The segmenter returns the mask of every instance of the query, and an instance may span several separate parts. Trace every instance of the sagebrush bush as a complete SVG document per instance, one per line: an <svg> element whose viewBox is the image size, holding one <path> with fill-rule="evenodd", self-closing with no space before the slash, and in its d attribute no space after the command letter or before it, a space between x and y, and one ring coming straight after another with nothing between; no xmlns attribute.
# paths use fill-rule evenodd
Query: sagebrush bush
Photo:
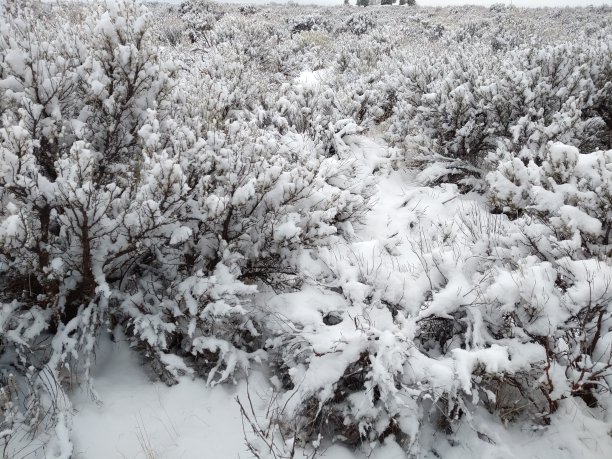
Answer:
<svg viewBox="0 0 612 459"><path fill-rule="evenodd" d="M414 457L430 452L427 443L441 430L450 440L466 424L482 439L488 436L472 421L478 412L504 423L550 424L566 399L605 411L610 392L612 272L610 267L612 108L610 9L542 10L533 13L514 8L424 8L324 9L297 6L256 8L189 1L178 7L156 5L157 20L146 7L123 1L84 5L5 1L0 22L0 444L9 458L19 454L23 438L35 438L52 457L71 457L69 388L83 383L93 389L90 372L98 338L103 334L125 337L153 376L173 385L184 375L202 377L210 384L239 381L259 362L274 370L274 412L267 420L265 445L279 457L291 457L298 445L315 454L329 441L364 448L394 440ZM370 215L378 178L390 176L394 187L410 178L411 167L419 169L414 179L433 188L419 188L395 209L397 221L380 222ZM448 221L436 221L419 206L426 193L446 196L439 206L464 201L459 192L478 190L483 202L457 211ZM354 134L385 138L392 148L382 158L380 146ZM384 235L357 231L362 223L395 231Z"/></svg>
<svg viewBox="0 0 612 459"><path fill-rule="evenodd" d="M3 13L0 43L5 57L0 64L3 96L0 160L1 193L0 256L3 278L2 353L24 369L34 365L33 381L44 373L58 385L48 396L58 397L65 379L87 380L98 333L120 325L128 338L147 358L150 368L169 384L182 374L200 373L212 383L227 380L247 371L252 360L262 360L261 315L251 306L259 285L291 289L303 282L299 258L324 246L353 236L352 225L368 206L368 181L355 182L351 158L323 154L336 132L329 122L294 117L282 108L254 99L262 108L244 106L244 93L226 94L234 69L221 66L217 72L224 78L216 103L202 105L182 83L190 81L179 60L160 58L150 32L151 15L144 7L120 2L85 7L88 15L81 25L61 28L41 37L34 21L35 11L10 4L12 14ZM52 414L56 423L66 415L65 408ZM211 79L195 86L217 87ZM37 346L43 339L53 343L48 347ZM27 384L21 376L16 384Z"/></svg>

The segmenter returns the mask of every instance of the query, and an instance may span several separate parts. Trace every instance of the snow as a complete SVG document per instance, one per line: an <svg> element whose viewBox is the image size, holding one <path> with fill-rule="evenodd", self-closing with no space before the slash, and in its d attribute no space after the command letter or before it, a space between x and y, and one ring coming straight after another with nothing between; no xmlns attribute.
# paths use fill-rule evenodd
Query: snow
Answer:
<svg viewBox="0 0 612 459"><path fill-rule="evenodd" d="M7 52L4 58L6 62L10 65L14 72L20 75L24 75L26 70L26 63L23 55L16 50L11 50Z"/></svg>
<svg viewBox="0 0 612 459"><path fill-rule="evenodd" d="M251 457L245 444L242 420L235 397L246 403L249 395L258 413L264 418L272 387L263 371L254 371L247 380L234 385L209 387L202 380L185 377L175 386L169 387L159 382L152 382L142 370L138 358L124 341L112 342L107 335L101 340L94 372L96 397L83 388L73 396L74 417L72 431L74 446L73 459L143 458L170 459L209 459L243 457ZM367 457L377 459L402 459L406 457L396 443L388 442ZM365 458L340 445L334 445L325 450L321 457L329 459L342 459Z"/></svg>
<svg viewBox="0 0 612 459"><path fill-rule="evenodd" d="M74 443L75 458L104 459L111 457L208 458L250 457L245 445L242 422L235 397L245 400L250 393L257 412L263 417L272 392L274 377L270 380L260 368L252 371L248 379L235 385L208 386L201 379L181 378L179 384L169 387L157 382L151 382L140 366L136 355L124 342L113 343L107 338L102 340L94 372L96 399L84 390L72 399L76 412L72 434ZM495 421L487 422L488 413L479 412L473 419L473 427L463 425L454 437L462 446L454 447L444 439L435 440L430 449L446 459L467 459L473 457L564 459L605 457L609 443L592 440L608 434L603 424L586 416L576 402L566 401L561 404L561 414L543 431L522 430L517 426L505 428ZM419 240L420 228L443 225L452 221L468 207L482 205L469 197L458 196L454 186L423 187L416 181L414 172L399 173L390 170L379 178L375 199L378 204L358 232L349 250L365 255L393 243L399 255L393 266L408 266L418 261L410 247ZM307 327L313 348L318 356L307 368L297 367L292 370L292 376L302 381L301 390L317 387L323 388L318 395L322 400L331 395L331 384L341 376L347 364L357 359L361 351L358 334L349 315L351 307L341 295L308 286L299 292L261 297L269 311ZM520 348L495 346L474 351L456 349L453 353L454 361L427 362L415 360L414 364L441 384L449 384L454 371L467 394L472 391L471 373L478 364L484 364L489 371L516 371L535 359L542 358L540 346L530 345ZM345 141L366 170L385 164L391 153L380 139L352 136ZM367 457L382 459L407 458L406 453L390 438ZM487 293L510 305L515 302L514 283L501 284L501 278ZM366 458L366 452L353 452L340 444L327 448L321 457L332 459ZM407 287L389 280L389 296L407 295L406 303L416 309L419 286L414 284L411 292L402 291ZM344 318L337 326L323 325L322 317L331 311ZM346 343L345 352L338 354L333 351L341 340ZM381 334L381 343L394 343L394 338ZM383 326L384 322L372 315L372 326ZM612 340L609 333L599 348ZM343 285L350 289L358 288L357 283ZM355 301L363 300L363 295L356 295ZM435 457L430 452L422 458ZM280 233L291 234L288 228Z"/></svg>
<svg viewBox="0 0 612 459"><path fill-rule="evenodd" d="M232 199L232 205L239 205L244 204L255 195L255 180L250 180L249 182L239 187L234 193Z"/></svg>
<svg viewBox="0 0 612 459"><path fill-rule="evenodd" d="M75 397L73 402L76 413L73 423L74 459L143 458L155 457L161 459L183 458L187 459L248 457L243 435L241 418L235 398L247 399L247 389L257 407L264 409L269 387L261 373L254 372L247 381L242 381L237 385L209 387L200 379L183 378L177 386L169 387L159 382L151 382L140 367L138 359L124 342L113 343L107 338L102 340L94 373L97 400L92 400L89 394L84 390Z"/></svg>
<svg viewBox="0 0 612 459"><path fill-rule="evenodd" d="M189 239L192 234L191 228L182 226L183 227L176 228L172 233L170 241L170 244L176 244L184 242Z"/></svg>
<svg viewBox="0 0 612 459"><path fill-rule="evenodd" d="M584 233L596 236L600 234L602 225L599 220L588 215L588 214L573 206L567 205L559 207L559 216L568 227L577 229Z"/></svg>
<svg viewBox="0 0 612 459"><path fill-rule="evenodd" d="M512 8L427 10L420 8L237 8L188 1L174 10L158 4L159 18L140 5L112 1L104 4L11 6L0 13L2 124L0 139L0 445L8 456L18 455L32 412L46 413L31 444L45 446L35 457L69 458L296 457L317 453L328 458L611 457L612 266L609 262L612 182L610 131L598 111L609 102L610 26L589 23L612 9L526 12ZM50 27L39 27L31 17L45 11Z"/></svg>
<svg viewBox="0 0 612 459"><path fill-rule="evenodd" d="M333 73L328 69L320 69L315 71L307 70L302 71L296 79L296 83L297 83L305 88L311 89L316 87L320 85L328 79Z"/></svg>
<svg viewBox="0 0 612 459"><path fill-rule="evenodd" d="M25 229L23 226L21 217L18 215L11 215L4 219L0 225L0 231L5 237L10 238L16 238L25 235Z"/></svg>

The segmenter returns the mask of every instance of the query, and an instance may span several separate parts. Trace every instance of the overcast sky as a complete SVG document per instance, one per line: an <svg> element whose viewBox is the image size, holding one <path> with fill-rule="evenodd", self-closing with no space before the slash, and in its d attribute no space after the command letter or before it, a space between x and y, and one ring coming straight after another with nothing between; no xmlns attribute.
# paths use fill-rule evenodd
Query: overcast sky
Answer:
<svg viewBox="0 0 612 459"><path fill-rule="evenodd" d="M517 6L525 6L536 7L547 6L551 7L556 6L569 6L608 5L612 6L612 0L513 0L512 3ZM452 6L466 4L489 6L496 3L503 3L510 4L510 0L417 0L417 4L425 6ZM298 3L305 3L310 4L314 3L328 5L341 4L343 0L297 0ZM270 0L225 0L237 3L269 3ZM278 3L283 3L287 0L274 0ZM354 5L354 0L350 2Z"/></svg>
<svg viewBox="0 0 612 459"><path fill-rule="evenodd" d="M513 3L517 6L531 6L535 7L544 6L576 6L599 5L612 5L612 0L514 0ZM470 4L490 6L495 3L505 3L510 4L509 0L504 1L494 0L421 0L417 0L417 3L422 5L447 6L465 4Z"/></svg>

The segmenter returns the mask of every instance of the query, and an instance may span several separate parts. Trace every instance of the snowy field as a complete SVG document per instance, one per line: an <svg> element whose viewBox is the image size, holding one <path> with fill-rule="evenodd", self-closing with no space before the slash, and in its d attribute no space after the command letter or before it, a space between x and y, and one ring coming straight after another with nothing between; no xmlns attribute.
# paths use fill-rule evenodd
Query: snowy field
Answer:
<svg viewBox="0 0 612 459"><path fill-rule="evenodd" d="M525 9L502 6L435 8L416 6L327 7L230 5L191 0L181 4L83 3L25 1L4 1L0 15L0 456L4 459L200 459L250 458L601 459L612 455L612 8Z"/></svg>

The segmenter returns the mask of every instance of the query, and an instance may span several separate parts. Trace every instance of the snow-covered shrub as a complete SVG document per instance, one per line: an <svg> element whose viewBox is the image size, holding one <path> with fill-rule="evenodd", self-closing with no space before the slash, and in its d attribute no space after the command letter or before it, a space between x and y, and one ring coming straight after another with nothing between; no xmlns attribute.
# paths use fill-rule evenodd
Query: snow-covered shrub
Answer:
<svg viewBox="0 0 612 459"><path fill-rule="evenodd" d="M492 203L501 211L516 219L515 223L520 235L517 239L526 250L515 269L500 270L489 292L529 339L542 345L547 357L542 379L550 410L554 411L558 401L571 396L580 396L588 406L597 406L600 395L610 392L610 381L607 375L612 363L608 331L612 304L612 270L609 264L612 190L612 156L610 150L581 155L575 147L551 142L536 164L536 157L524 162L517 158L504 161L488 176Z"/></svg>
<svg viewBox="0 0 612 459"><path fill-rule="evenodd" d="M452 359L454 371L445 385L437 385L437 409L442 410L444 425L451 433L455 424L482 406L506 422L517 420L547 424L565 398L580 398L590 407L600 406L610 390L608 373L612 359L608 334L612 300L612 270L609 265L610 189L610 151L580 155L576 147L551 142L538 166L533 160L527 164L511 156L488 176L492 203L513 219L470 211L457 222L460 231L433 237L433 243L425 240L415 248L423 271L411 289L420 304L413 343L418 350L442 369L445 359Z"/></svg>
<svg viewBox="0 0 612 459"><path fill-rule="evenodd" d="M609 371L612 359L609 342L609 323L612 316L612 269L609 263L611 157L609 151L580 154L576 147L550 142L537 165L534 160L526 163L509 155L487 179L492 203L511 218L472 208L456 220L456 231L434 230L413 247L422 269L411 285L411 299L401 309L415 313L411 355L406 361L411 369L424 371L418 379L418 394L431 396L441 426L451 432L462 422L469 422L474 412L483 407L505 422L517 421L546 424L565 399L580 397L588 407L605 407L610 388ZM435 367L436 387L428 387L427 379Z"/></svg>
<svg viewBox="0 0 612 459"><path fill-rule="evenodd" d="M70 423L68 405L51 373L45 370L39 371L32 368L25 371L25 375L17 376L3 369L0 375L0 426L2 430L0 436L0 451L4 457L19 459L45 454L49 457L57 457L68 458L72 453L72 448L68 436L68 430Z"/></svg>
<svg viewBox="0 0 612 459"><path fill-rule="evenodd" d="M173 58L160 58L150 29L151 17L146 8L121 2L87 7L88 16L82 24L70 24L41 37L28 9L3 13L0 41L4 58L0 63L3 117L0 132L0 266L2 270L2 355L23 369L34 367L33 381L41 380L41 372L48 372L60 398L64 381L88 380L97 335L106 328L121 326L134 347L142 352L150 368L169 384L183 374L201 373L211 384L232 379L248 370L250 363L264 358L261 320L266 316L252 304L256 292L266 285L279 290L295 288L303 282L302 263L323 247L353 237L352 224L368 209L369 180L356 180L354 160L329 147L351 128L350 120L336 125L328 92L288 93L289 103L308 107L312 97L312 115L304 111L302 119L266 94L265 81L246 89L268 64L252 58L264 55L269 33L244 48L250 51L236 61L250 62L252 80L245 80L238 63L211 65L199 81L195 72L180 71L184 64ZM235 31L243 41L260 30L238 22ZM55 411L50 423L60 425L69 407ZM216 99L204 104L197 97L216 90ZM43 340L51 340L52 346L38 346ZM244 105L249 88L253 97ZM215 54L202 64L214 63ZM36 397L45 388L35 387Z"/></svg>
<svg viewBox="0 0 612 459"><path fill-rule="evenodd" d="M203 42L207 45L211 45L211 32L214 28L216 23L224 14L216 5L215 3L210 1L190 0L186 0L180 4L178 12L184 22L191 43Z"/></svg>
<svg viewBox="0 0 612 459"><path fill-rule="evenodd" d="M489 7L490 11L498 14L502 14L512 9L511 8L511 7L505 4L501 3L495 3Z"/></svg>
<svg viewBox="0 0 612 459"><path fill-rule="evenodd" d="M367 34L375 25L374 19L372 15L367 13L353 13L346 21L337 31L340 33L349 33L358 36Z"/></svg>
<svg viewBox="0 0 612 459"><path fill-rule="evenodd" d="M51 405L45 425L57 424L56 440L65 443L60 427L69 411L62 388L65 380L79 377L80 371L87 379L96 336L100 327L107 322L109 291L106 276L113 277L105 268L123 248L119 228L142 149L138 134L151 110L157 110L163 120L164 102L170 88L167 72L161 68L147 34L148 15L141 7L109 3L106 10L93 6L88 19L76 24L56 22L55 30L39 30L29 8L2 11L0 44L4 58L1 64L3 114L0 132L0 198L2 202L0 238L0 262L2 266L3 329L8 339L2 350L20 370L19 386L31 385L34 395L31 410L44 410ZM29 435L36 436L39 422L25 425ZM25 423L29 417L26 411L22 416ZM32 374L25 379L24 369Z"/></svg>
<svg viewBox="0 0 612 459"><path fill-rule="evenodd" d="M536 216L552 226L556 238L573 239L577 231L581 232L577 243L582 239L581 247L587 249L589 240L606 247L609 239L610 225L609 207L612 196L610 164L611 160L610 151L599 151L589 154L581 154L577 148L559 143L550 142L541 155L535 154L531 157L513 158L501 162L497 170L488 175L492 203L497 209L512 216L528 214ZM576 208L571 210L568 206Z"/></svg>
<svg viewBox="0 0 612 459"><path fill-rule="evenodd" d="M409 322L399 320L395 325L390 311L379 305L365 304L356 291L345 290L345 294L352 297L351 302L338 293L331 295L314 287L298 293L277 296L270 305L272 314L284 319L269 323L269 337L267 345L272 361L277 367L275 382L280 392L278 403L282 410L276 420L288 436L300 445L318 445L322 439L330 439L355 446L393 436L400 442L413 442L416 431L413 417L418 410L417 406L400 395L405 364L410 345ZM353 282L352 287L360 287L364 293L369 289L366 285Z"/></svg>
<svg viewBox="0 0 612 459"><path fill-rule="evenodd" d="M610 51L609 38L584 45L559 45L537 48L513 50L505 54L502 59L486 48L467 49L450 53L441 58L431 57L427 61L408 67L402 71L403 84L398 92L390 139L394 141L403 141L406 149L421 151L420 160L430 167L421 177L430 184L450 180L474 186L465 175L481 176L481 171L496 166L496 160L489 155L501 144L506 144L518 154L520 149L536 150L545 146L548 141L559 141L589 150L608 147L609 143L607 104L609 93L607 78L609 73Z"/></svg>
<svg viewBox="0 0 612 459"><path fill-rule="evenodd" d="M165 16L155 16L154 19L153 31L157 34L161 43L174 47L184 44L184 39L186 35L186 24L182 21L178 12L168 11Z"/></svg>
<svg viewBox="0 0 612 459"><path fill-rule="evenodd" d="M299 33L315 31L326 30L328 31L330 27L325 18L321 16L310 16L292 18L288 21L291 28L291 34L299 34Z"/></svg>
<svg viewBox="0 0 612 459"><path fill-rule="evenodd" d="M318 273L337 293L332 296L313 290L276 297L271 304L273 312L283 317L273 329L267 345L273 362L277 362L278 389L287 392L277 403L284 409L279 417L287 438L315 447L326 437L352 445L371 444L391 436L408 451L418 456L426 445L425 431L433 424L452 438L459 427L467 425L485 439L474 419L484 409L504 423L519 422L546 426L566 399L583 400L587 407L605 407L610 388L609 371L612 360L609 332L612 302L612 270L609 265L610 189L610 151L581 155L574 147L550 143L541 166L511 158L488 176L492 199L513 221L480 208L462 209L450 229L420 222L423 237L412 247L418 267L398 273L392 246L380 247L380 255L371 258L338 249L329 255L321 254L327 268ZM409 296L401 286L408 275ZM366 243L364 253L374 253Z"/></svg>
<svg viewBox="0 0 612 459"><path fill-rule="evenodd" d="M259 361L274 369L278 411L271 421L282 431L289 458L294 445L311 445L313 450L330 441L369 446L394 440L417 458L440 429L452 440L463 425L485 438L476 421L487 410L487 419L546 424L567 398L602 408L609 388L610 170L610 69L610 10L522 10L514 8L376 9L361 12L294 5L256 8L190 1L179 7L151 4L156 15L129 3L55 5L12 1L4 3L0 24L0 430L10 456L23 433L39 437L52 456L69 456L67 385L88 382L97 335L108 330L129 341L151 371L170 385L182 375L201 375L211 384L237 380ZM393 234L383 240L361 240L353 225L367 218L374 175L388 174L405 181L404 168L416 164L425 170L416 178L440 187L420 190L398 208ZM489 187L492 210L455 208L458 214L448 225L426 219L415 195L438 194L428 205L452 206L463 199L451 181L464 189ZM378 157L379 148L351 135L365 132L388 139L394 147L384 159Z"/></svg>
<svg viewBox="0 0 612 459"><path fill-rule="evenodd" d="M184 248L190 247L193 267L208 275L220 276L219 266L225 266L233 276L237 277L236 284L264 282L276 288L282 288L300 281L299 264L304 252L332 242L341 235L352 236L350 221L358 217L367 203L350 178L351 169L334 158L317 159L316 155L310 156L292 148L297 139L288 138L284 141L268 136L257 137L257 131L249 130L237 123L230 127L236 131L225 138L218 136L209 140L207 159L204 163L196 159L202 155L201 151L193 150L194 158L184 153L182 171L198 180L189 185L192 190L184 210L186 221L193 220L180 233L185 235ZM185 312L186 317L193 315L195 320L203 320L217 309L208 305L208 294L206 289L197 294L204 296L198 303L201 309ZM242 308L238 308L236 318L243 321L253 339L258 335L255 327L248 324L249 314ZM224 319L214 316L213 327L220 330ZM252 287L235 291L232 295L253 293ZM227 333L236 333L241 327L227 325ZM214 281L203 279L198 284L207 285ZM167 320L171 321L174 308L173 304ZM177 287L182 290L187 281L182 281ZM183 332L176 330L173 335L180 337ZM182 340L194 338L187 334ZM230 313L222 313L231 319Z"/></svg>
<svg viewBox="0 0 612 459"><path fill-rule="evenodd" d="M258 8L254 5L245 5L239 7L239 12L244 15L252 15L257 13L258 12Z"/></svg>

